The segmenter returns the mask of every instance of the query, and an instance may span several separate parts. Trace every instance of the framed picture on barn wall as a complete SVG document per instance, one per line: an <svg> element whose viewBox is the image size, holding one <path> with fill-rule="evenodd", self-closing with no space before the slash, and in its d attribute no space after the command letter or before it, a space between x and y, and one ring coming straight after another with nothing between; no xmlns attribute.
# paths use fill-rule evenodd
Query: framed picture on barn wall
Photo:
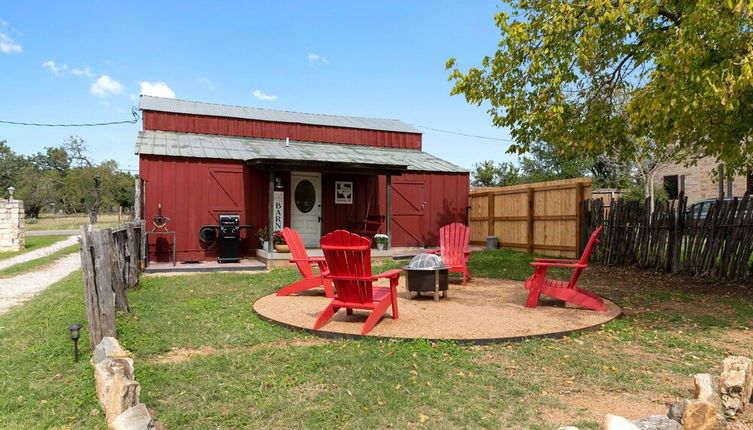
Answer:
<svg viewBox="0 0 753 430"><path fill-rule="evenodd" d="M352 204L353 194L353 181L335 181L335 204Z"/></svg>

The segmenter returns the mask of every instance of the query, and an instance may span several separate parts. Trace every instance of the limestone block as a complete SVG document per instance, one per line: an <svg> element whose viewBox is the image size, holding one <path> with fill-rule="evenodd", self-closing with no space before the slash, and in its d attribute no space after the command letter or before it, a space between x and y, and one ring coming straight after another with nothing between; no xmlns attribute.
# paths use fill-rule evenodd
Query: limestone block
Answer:
<svg viewBox="0 0 753 430"><path fill-rule="evenodd" d="M123 350L118 341L113 337L104 337L95 348L93 358L93 363L96 364L107 358L125 358L129 357L129 353L127 351Z"/></svg>
<svg viewBox="0 0 753 430"><path fill-rule="evenodd" d="M685 430L722 430L726 429L726 421L721 417L717 408L713 403L701 400L688 400L682 422Z"/></svg>
<svg viewBox="0 0 753 430"><path fill-rule="evenodd" d="M629 420L623 417L610 414L607 414L604 418L599 429L602 430L641 430Z"/></svg>
<svg viewBox="0 0 753 430"><path fill-rule="evenodd" d="M108 425L111 430L152 430L156 428L154 423L146 407L142 402L130 408L119 415Z"/></svg>
<svg viewBox="0 0 753 430"><path fill-rule="evenodd" d="M694 399L707 401L714 404L720 412L722 408L720 392L717 384L712 376L708 374L696 374L693 376L694 380Z"/></svg>
<svg viewBox="0 0 753 430"><path fill-rule="evenodd" d="M750 401L753 390L753 363L750 359L740 356L731 356L724 359L722 366L723 370L719 380L721 399L724 410L724 414L728 417L733 417L743 412L746 406Z"/></svg>
<svg viewBox="0 0 753 430"><path fill-rule="evenodd" d="M140 387L139 383L133 380L133 361L129 358L106 358L95 365L95 369L94 373L96 386L96 391L98 399L104 410L108 423L112 421L123 412L139 403Z"/></svg>
<svg viewBox="0 0 753 430"><path fill-rule="evenodd" d="M669 418L663 415L652 415L646 418L632 421L632 422L639 430L683 430L683 426L677 421Z"/></svg>

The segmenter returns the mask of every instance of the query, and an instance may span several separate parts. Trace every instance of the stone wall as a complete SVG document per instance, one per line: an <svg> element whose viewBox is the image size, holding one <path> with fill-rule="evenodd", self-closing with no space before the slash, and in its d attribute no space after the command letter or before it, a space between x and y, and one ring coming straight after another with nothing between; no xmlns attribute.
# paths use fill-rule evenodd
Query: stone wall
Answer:
<svg viewBox="0 0 753 430"><path fill-rule="evenodd" d="M24 219L24 206L22 201L17 200L9 201L5 199L0 200L0 252L12 252L24 250L24 236L25 232Z"/></svg>
<svg viewBox="0 0 753 430"><path fill-rule="evenodd" d="M718 164L713 158L707 157L698 160L696 166L686 167L681 164L673 164L665 166L659 169L655 176L655 187L663 187L664 176L678 175L678 192L682 189L682 178L684 175L684 190L690 204L701 200L719 197L719 179L712 174L712 170L716 168ZM728 195L728 183L725 179L723 187L725 197L740 197L745 194L747 187L747 180L746 176L735 176L731 182L732 188L732 195Z"/></svg>

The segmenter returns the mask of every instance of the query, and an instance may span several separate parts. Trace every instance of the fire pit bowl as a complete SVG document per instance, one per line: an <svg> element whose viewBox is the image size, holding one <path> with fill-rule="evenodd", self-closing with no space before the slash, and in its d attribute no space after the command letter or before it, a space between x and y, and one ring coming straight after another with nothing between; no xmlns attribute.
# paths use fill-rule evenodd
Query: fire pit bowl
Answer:
<svg viewBox="0 0 753 430"><path fill-rule="evenodd" d="M419 297L422 292L429 292L433 293L435 301L438 301L441 293L443 298L447 297L448 283L448 270L451 266L446 266L438 256L431 254L424 253L415 256L408 265L402 267L406 274L406 289L410 292L416 292Z"/></svg>

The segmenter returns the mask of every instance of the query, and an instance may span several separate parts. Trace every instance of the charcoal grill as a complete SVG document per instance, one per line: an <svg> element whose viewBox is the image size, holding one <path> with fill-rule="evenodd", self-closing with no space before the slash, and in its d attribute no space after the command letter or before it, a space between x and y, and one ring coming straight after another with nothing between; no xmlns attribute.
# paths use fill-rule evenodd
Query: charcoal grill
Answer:
<svg viewBox="0 0 753 430"><path fill-rule="evenodd" d="M413 292L418 293L416 297L420 296L422 292L433 292L434 300L439 301L441 291L441 298L446 298L448 291L448 273L450 266L445 265L439 257L432 254L425 253L414 256L409 264L402 268L406 273L406 289L412 294Z"/></svg>

